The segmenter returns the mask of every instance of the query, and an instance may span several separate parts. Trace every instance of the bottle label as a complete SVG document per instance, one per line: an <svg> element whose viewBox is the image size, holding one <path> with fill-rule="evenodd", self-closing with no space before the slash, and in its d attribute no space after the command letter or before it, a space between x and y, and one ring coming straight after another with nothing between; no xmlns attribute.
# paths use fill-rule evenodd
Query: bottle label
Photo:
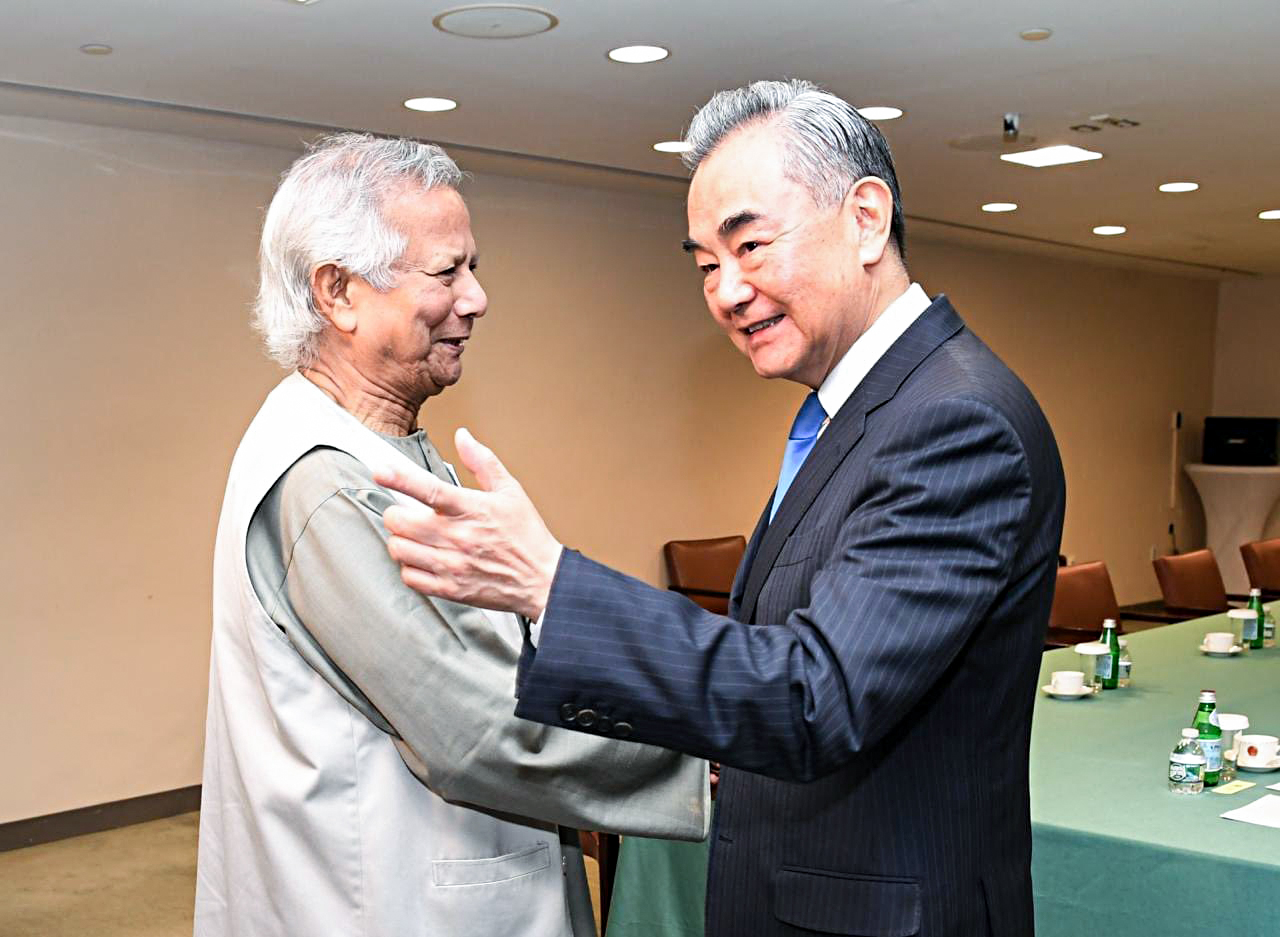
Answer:
<svg viewBox="0 0 1280 937"><path fill-rule="evenodd" d="M1131 677L1131 661L1123 659L1120 660L1119 667L1119 676L1121 680L1129 680Z"/></svg>
<svg viewBox="0 0 1280 937"><path fill-rule="evenodd" d="M1259 624L1257 616L1244 620L1242 631L1242 641L1252 641L1256 640L1259 632Z"/></svg>
<svg viewBox="0 0 1280 937"><path fill-rule="evenodd" d="M1208 773L1219 772L1222 766L1222 745L1221 738L1205 738L1202 733L1198 742L1205 756L1205 764L1204 771Z"/></svg>
<svg viewBox="0 0 1280 937"><path fill-rule="evenodd" d="M1195 756L1173 755L1170 760L1169 771L1169 780L1178 783L1193 783L1202 779L1203 760ZM1188 761L1183 759L1194 759Z"/></svg>
<svg viewBox="0 0 1280 937"><path fill-rule="evenodd" d="M1096 674L1099 679L1108 680L1112 678L1113 673L1112 668L1113 660L1111 654L1100 655L1096 658L1097 662L1096 667Z"/></svg>

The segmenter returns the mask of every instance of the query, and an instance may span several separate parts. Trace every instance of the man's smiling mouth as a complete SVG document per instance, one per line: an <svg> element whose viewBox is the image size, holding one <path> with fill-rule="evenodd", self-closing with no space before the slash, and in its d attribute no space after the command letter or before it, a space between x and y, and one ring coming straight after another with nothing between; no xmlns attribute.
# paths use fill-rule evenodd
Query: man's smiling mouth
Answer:
<svg viewBox="0 0 1280 937"><path fill-rule="evenodd" d="M780 314L771 318L757 322L740 330L748 335L753 335L776 324L782 320L784 316Z"/></svg>

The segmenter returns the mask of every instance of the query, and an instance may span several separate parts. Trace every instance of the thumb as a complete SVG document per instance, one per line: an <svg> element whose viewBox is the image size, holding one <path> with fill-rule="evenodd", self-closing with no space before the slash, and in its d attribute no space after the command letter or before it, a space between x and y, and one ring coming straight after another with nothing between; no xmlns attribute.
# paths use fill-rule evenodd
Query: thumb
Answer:
<svg viewBox="0 0 1280 937"><path fill-rule="evenodd" d="M464 426L455 432L455 446L463 463L475 477L482 490L491 492L514 483L514 479L492 450L480 443Z"/></svg>

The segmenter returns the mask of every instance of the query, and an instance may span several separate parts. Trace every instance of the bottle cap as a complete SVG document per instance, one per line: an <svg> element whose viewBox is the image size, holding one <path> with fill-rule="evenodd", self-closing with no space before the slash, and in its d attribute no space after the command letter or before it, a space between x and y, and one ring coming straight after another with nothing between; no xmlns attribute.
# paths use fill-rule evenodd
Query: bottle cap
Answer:
<svg viewBox="0 0 1280 937"><path fill-rule="evenodd" d="M1250 588L1250 596L1261 596L1261 588Z"/></svg>
<svg viewBox="0 0 1280 937"><path fill-rule="evenodd" d="M1193 739L1198 738L1199 732L1193 728L1185 728L1181 730L1182 738Z"/></svg>
<svg viewBox="0 0 1280 937"><path fill-rule="evenodd" d="M1199 699L1200 703L1211 702L1216 703L1216 692L1211 689L1205 689L1200 692Z"/></svg>

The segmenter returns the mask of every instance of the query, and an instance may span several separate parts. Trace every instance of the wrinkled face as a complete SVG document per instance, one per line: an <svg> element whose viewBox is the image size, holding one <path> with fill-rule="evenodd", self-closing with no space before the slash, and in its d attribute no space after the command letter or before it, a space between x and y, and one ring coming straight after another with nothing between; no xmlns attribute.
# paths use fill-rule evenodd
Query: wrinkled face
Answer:
<svg viewBox="0 0 1280 937"><path fill-rule="evenodd" d="M732 133L701 163L692 180L688 200L689 248L703 276L704 297L712 315L763 378L788 378L816 389L867 325L867 277L858 261L858 231L845 204L818 207L807 189L784 175L784 139L775 124L749 125Z"/></svg>
<svg viewBox="0 0 1280 937"><path fill-rule="evenodd" d="M351 338L365 374L390 392L420 402L460 380L463 352L475 321L487 311L487 297L476 276L476 250L466 206L458 193L445 187L426 191L407 187L384 202L383 215L390 224L408 237L408 244L396 267L397 281L392 289L380 293L359 277L353 277L348 293L359 323Z"/></svg>

